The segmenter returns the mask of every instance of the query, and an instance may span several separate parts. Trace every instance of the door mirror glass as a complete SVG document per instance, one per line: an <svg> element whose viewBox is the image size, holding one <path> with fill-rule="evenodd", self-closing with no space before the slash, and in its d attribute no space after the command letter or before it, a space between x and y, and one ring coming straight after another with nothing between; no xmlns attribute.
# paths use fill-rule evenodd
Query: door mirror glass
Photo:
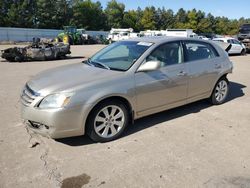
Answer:
<svg viewBox="0 0 250 188"><path fill-rule="evenodd" d="M137 72L144 72L153 71L159 69L161 66L161 62L157 61L148 61L144 63L138 68Z"/></svg>

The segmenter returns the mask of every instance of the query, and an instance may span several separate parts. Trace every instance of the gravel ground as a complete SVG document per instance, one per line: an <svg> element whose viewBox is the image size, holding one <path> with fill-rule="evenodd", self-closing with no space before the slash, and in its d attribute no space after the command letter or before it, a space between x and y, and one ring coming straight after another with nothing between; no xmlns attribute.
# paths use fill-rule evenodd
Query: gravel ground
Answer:
<svg viewBox="0 0 250 188"><path fill-rule="evenodd" d="M78 63L104 46L98 45L90 46L72 46L72 56L65 60L43 62L9 63L0 58L0 188L25 188L32 187L37 188L52 187L108 187L192 187L216 187L223 188L250 187L250 72L250 55L244 56L235 56L229 57L234 63L234 73L229 76L231 91L228 102L219 106L211 106L205 101L201 101L171 110L156 114L136 121L134 126L130 126L122 138L108 143L94 143L85 136L56 140L49 139L27 132L20 117L20 109L19 94L26 81L39 72L46 69L63 65ZM1 45L0 50L9 47L6 45Z"/></svg>

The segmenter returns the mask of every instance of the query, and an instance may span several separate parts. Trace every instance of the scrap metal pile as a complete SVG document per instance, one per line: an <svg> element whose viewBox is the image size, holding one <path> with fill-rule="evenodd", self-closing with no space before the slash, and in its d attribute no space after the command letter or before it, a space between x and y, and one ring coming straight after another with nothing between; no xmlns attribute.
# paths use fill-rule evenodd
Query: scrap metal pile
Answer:
<svg viewBox="0 0 250 188"><path fill-rule="evenodd" d="M15 47L6 49L1 51L1 57L5 59L10 62L14 62L35 61L54 60L58 59L65 58L67 54L70 54L70 46L69 44L59 43L53 43L49 41L42 41L38 38L34 38L32 44L28 46L24 47Z"/></svg>

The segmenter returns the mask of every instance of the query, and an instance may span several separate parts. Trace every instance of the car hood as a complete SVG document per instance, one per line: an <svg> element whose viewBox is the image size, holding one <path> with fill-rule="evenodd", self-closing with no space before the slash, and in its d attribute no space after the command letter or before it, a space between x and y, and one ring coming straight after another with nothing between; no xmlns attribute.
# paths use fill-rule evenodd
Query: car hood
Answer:
<svg viewBox="0 0 250 188"><path fill-rule="evenodd" d="M114 71L100 68L87 65L83 63L79 63L77 64L69 65L51 69L45 71L40 73L32 78L27 84L31 89L41 94L41 95L45 95L58 92L74 90L76 88L80 88L93 83L96 82L100 83L101 82L119 75L123 74L125 72Z"/></svg>

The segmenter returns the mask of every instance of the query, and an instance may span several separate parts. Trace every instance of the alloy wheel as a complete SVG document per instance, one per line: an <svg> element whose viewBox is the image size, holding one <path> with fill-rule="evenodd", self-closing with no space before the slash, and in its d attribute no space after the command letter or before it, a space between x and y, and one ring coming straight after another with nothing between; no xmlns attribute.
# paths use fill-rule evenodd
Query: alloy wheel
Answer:
<svg viewBox="0 0 250 188"><path fill-rule="evenodd" d="M222 80L219 82L218 83L215 90L215 99L219 102L221 102L226 98L228 90L228 83L224 80Z"/></svg>
<svg viewBox="0 0 250 188"><path fill-rule="evenodd" d="M123 110L118 106L114 105L110 105L101 109L97 114L94 121L94 129L97 135L98 134L100 137L105 138L109 138L114 136L118 134L125 124L125 114Z"/></svg>

